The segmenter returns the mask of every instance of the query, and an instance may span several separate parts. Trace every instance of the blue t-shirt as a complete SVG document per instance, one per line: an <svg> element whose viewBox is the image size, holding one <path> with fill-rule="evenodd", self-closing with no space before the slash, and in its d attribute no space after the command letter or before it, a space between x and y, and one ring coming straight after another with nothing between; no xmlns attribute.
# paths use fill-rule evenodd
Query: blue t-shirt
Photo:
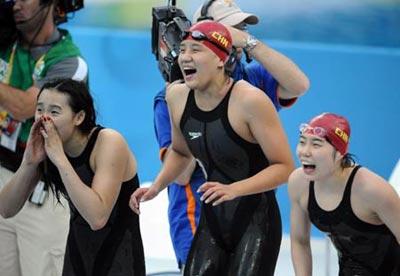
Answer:
<svg viewBox="0 0 400 276"><path fill-rule="evenodd" d="M186 259L194 236L194 232L197 227L200 215L200 209L201 205L200 196L197 192L198 187L205 182L201 169L197 167L194 172L190 181L190 185L182 186L173 182L168 188L169 204L168 212L170 228L170 234L176 256L179 266L186 263ZM236 66L232 76L233 80L245 80L265 92L273 103L278 112L281 107L277 92L278 82L259 63L255 62L246 65L240 62ZM165 99L165 87L154 97L154 124L156 136L160 150L160 158L162 159L163 155L168 147L171 143L171 128L169 115L167 105Z"/></svg>

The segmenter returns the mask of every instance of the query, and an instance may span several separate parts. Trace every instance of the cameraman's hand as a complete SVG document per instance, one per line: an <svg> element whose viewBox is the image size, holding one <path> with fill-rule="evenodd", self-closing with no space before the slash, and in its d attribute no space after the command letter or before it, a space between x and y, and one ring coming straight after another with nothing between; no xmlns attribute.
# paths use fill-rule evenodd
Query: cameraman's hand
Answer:
<svg viewBox="0 0 400 276"><path fill-rule="evenodd" d="M246 41L249 35L249 33L235 28L227 25L224 26L229 30L229 31L232 37L232 43L234 47L239 48L244 48L246 45Z"/></svg>

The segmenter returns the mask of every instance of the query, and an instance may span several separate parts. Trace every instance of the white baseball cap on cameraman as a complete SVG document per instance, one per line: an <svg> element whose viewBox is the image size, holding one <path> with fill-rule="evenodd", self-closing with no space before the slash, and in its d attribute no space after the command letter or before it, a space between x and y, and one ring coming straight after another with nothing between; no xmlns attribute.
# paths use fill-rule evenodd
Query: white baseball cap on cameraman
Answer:
<svg viewBox="0 0 400 276"><path fill-rule="evenodd" d="M215 0L209 7L207 12L207 16L212 17L214 21L216 21L229 26L234 26L239 24L243 22L247 24L252 25L257 24L259 20L258 17L253 14L243 12L236 4L233 0ZM196 11L193 16L192 22L195 23L201 15L201 11L203 6L200 6Z"/></svg>

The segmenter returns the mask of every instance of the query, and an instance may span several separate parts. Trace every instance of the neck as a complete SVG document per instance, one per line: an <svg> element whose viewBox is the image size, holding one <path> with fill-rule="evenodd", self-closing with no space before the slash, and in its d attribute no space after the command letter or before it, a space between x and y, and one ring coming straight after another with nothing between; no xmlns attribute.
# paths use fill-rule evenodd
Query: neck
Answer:
<svg viewBox="0 0 400 276"><path fill-rule="evenodd" d="M221 100L227 93L231 84L231 78L224 74L223 76L213 80L210 83L205 89L199 89L195 90L196 100L199 108L205 110L212 110L218 105Z"/></svg>
<svg viewBox="0 0 400 276"><path fill-rule="evenodd" d="M76 157L78 156L82 153L86 146L90 137L90 134L83 134L78 130L76 130L68 141L64 142L64 145L63 145L65 153L68 154L66 155L72 157Z"/></svg>
<svg viewBox="0 0 400 276"><path fill-rule="evenodd" d="M332 191L334 191L338 189L341 190L344 185L346 185L347 180L351 170L352 169L348 168L343 169L339 166L340 167L336 168L334 172L325 178L317 181L315 181L315 184L319 186L321 190Z"/></svg>
<svg viewBox="0 0 400 276"><path fill-rule="evenodd" d="M216 97L225 96L228 90L224 88L230 85L230 77L224 74L220 75L215 78L211 79L207 86L203 88L196 89L196 92L207 97Z"/></svg>

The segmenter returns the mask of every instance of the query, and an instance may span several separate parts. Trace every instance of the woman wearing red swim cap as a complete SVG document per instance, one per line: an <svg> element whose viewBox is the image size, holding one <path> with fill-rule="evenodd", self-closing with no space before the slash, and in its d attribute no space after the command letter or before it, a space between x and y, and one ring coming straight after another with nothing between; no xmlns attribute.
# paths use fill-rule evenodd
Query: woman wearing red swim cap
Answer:
<svg viewBox="0 0 400 276"><path fill-rule="evenodd" d="M179 64L186 82L172 84L167 91L167 100L172 123L172 144L161 171L151 187L138 189L131 197L131 209L139 212L139 202L152 199L181 173L194 155L207 180L199 189L203 203L200 220L185 267L184 275L273 275L279 251L282 232L280 215L274 191L279 185L285 183L294 166L286 136L283 130L276 111L270 99L257 88L244 81L234 82L225 71L224 65L232 49L232 39L228 30L220 23L209 21L203 21L191 27L180 46Z"/></svg>
<svg viewBox="0 0 400 276"><path fill-rule="evenodd" d="M301 163L301 167L295 170L289 178L289 193L291 201L291 244L292 258L296 275L312 275L312 261L310 243L310 226L312 222L321 231L327 233L337 250L339 258L339 275L372 275L376 276L385 275L400 275L399 265L400 257L399 243L400 239L400 200L394 189L383 179L371 171L356 164L348 151L348 145L350 137L350 127L348 122L344 117L330 113L323 113L300 127L300 138L297 148L297 155Z"/></svg>

